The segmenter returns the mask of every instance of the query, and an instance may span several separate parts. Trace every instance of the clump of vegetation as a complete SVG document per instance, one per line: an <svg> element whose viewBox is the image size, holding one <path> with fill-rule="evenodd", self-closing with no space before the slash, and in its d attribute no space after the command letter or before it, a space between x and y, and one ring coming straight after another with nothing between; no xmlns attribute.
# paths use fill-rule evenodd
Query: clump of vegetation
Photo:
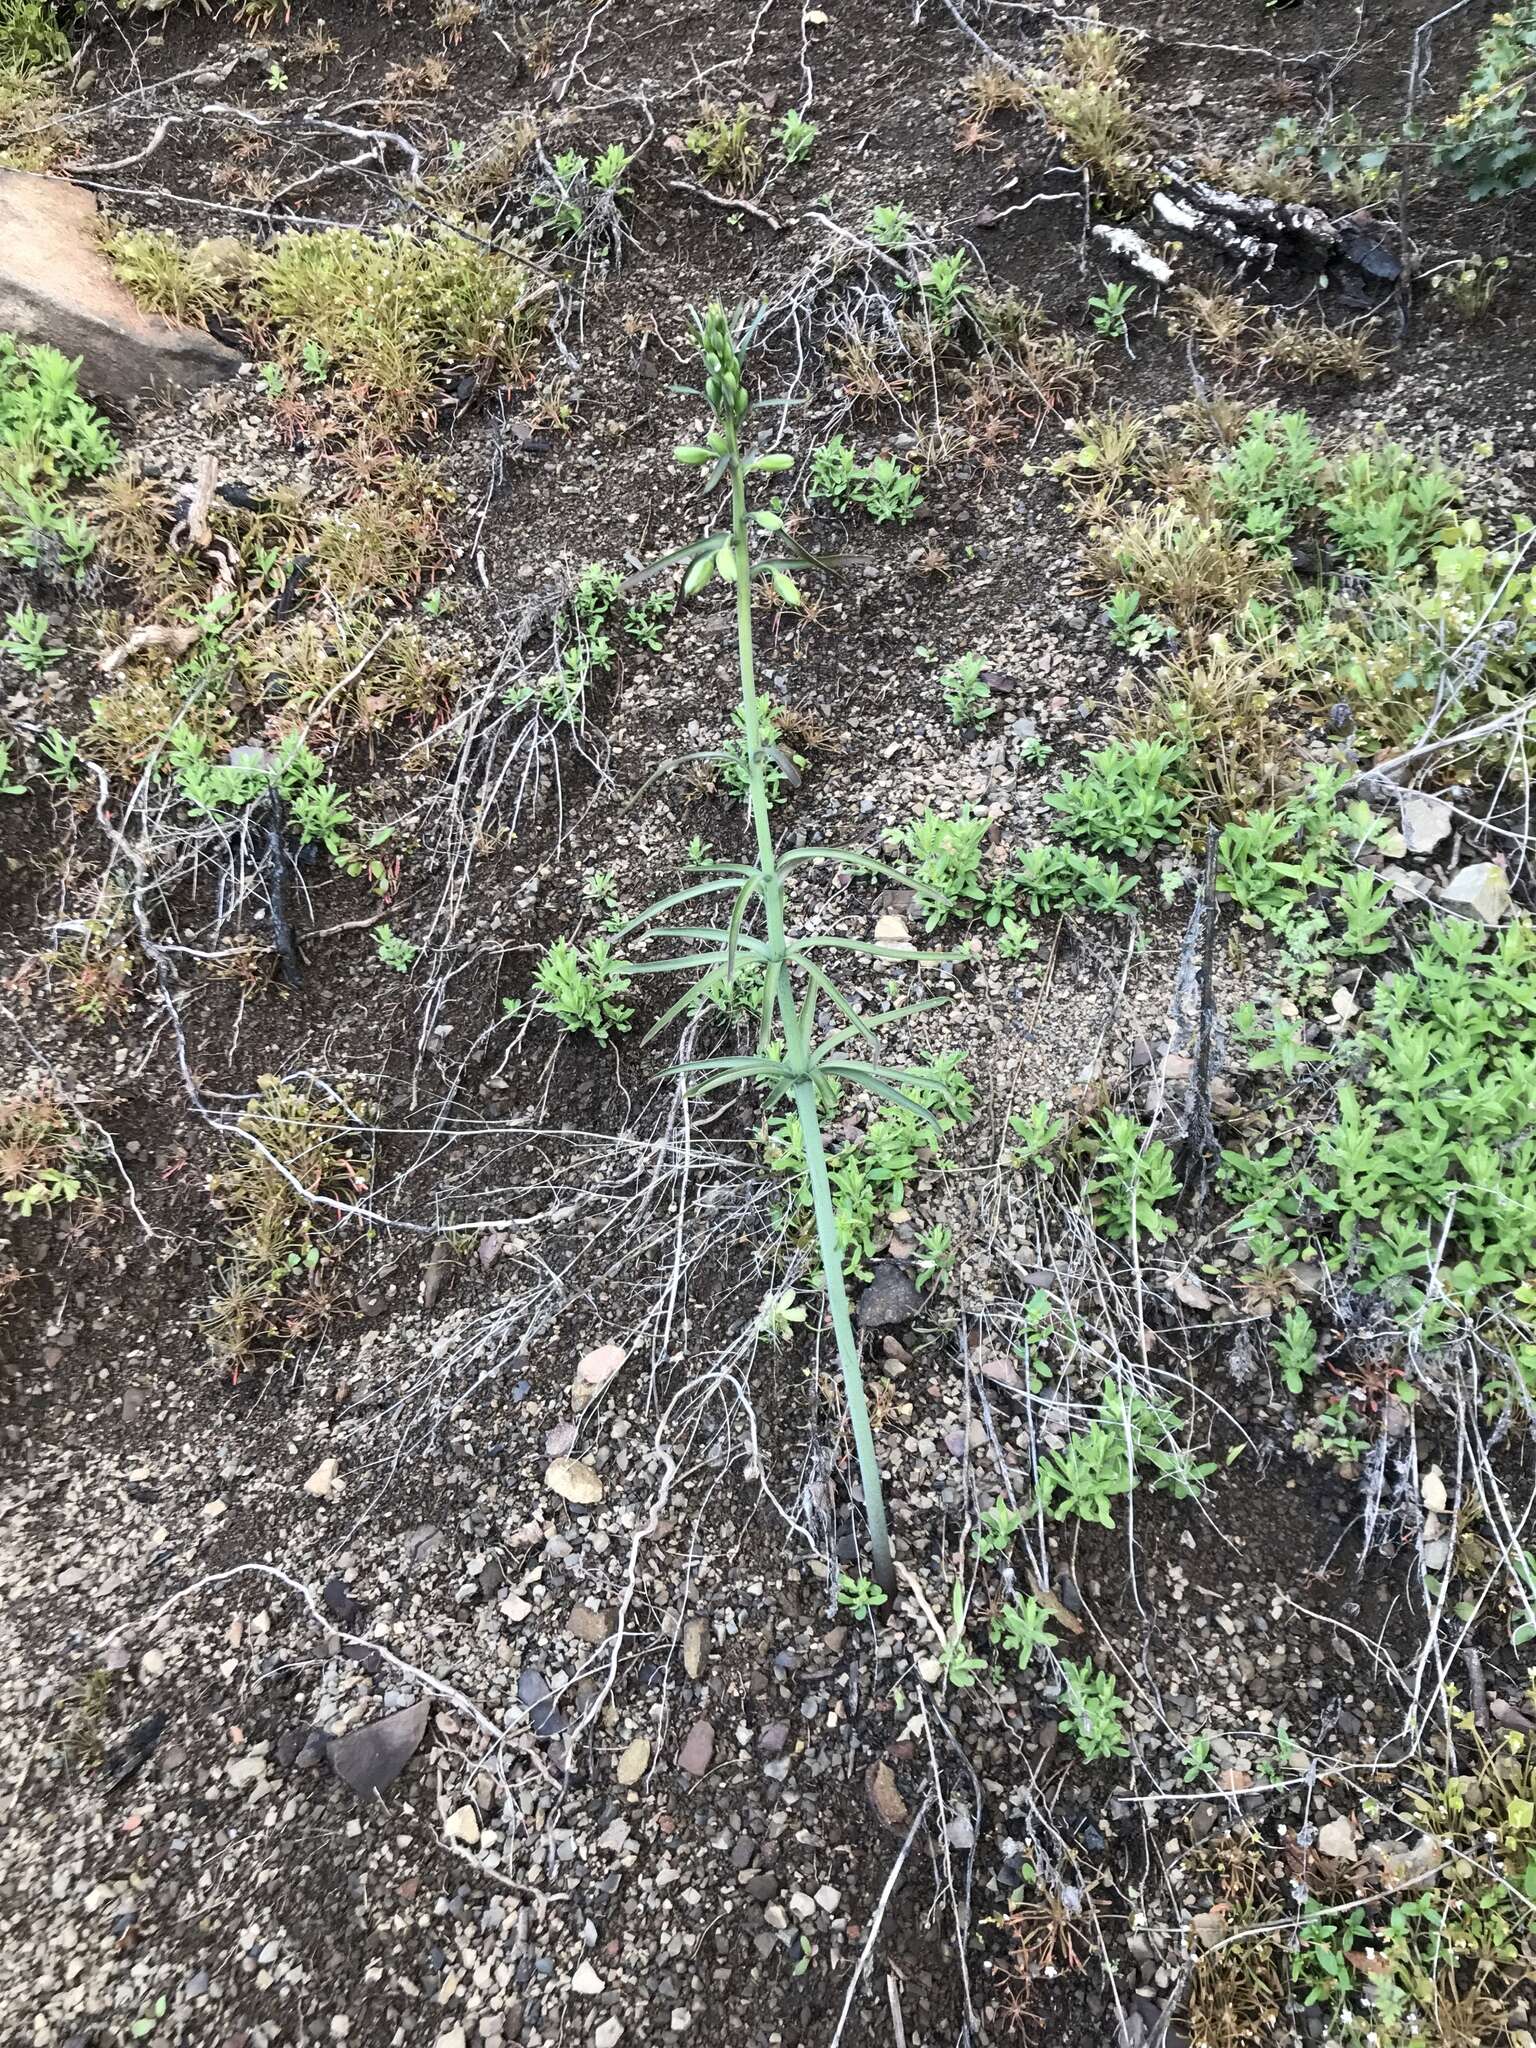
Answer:
<svg viewBox="0 0 1536 2048"><path fill-rule="evenodd" d="M1104 283L1102 292L1089 298L1088 304L1096 333L1102 337L1124 342L1128 340L1131 305L1137 287L1118 281Z"/></svg>
<svg viewBox="0 0 1536 2048"><path fill-rule="evenodd" d="M811 452L805 493L809 501L830 503L840 514L853 504L867 511L877 524L909 524L924 503L919 488L919 470L903 465L890 455L881 455L866 463L859 463L855 450L838 434Z"/></svg>
<svg viewBox="0 0 1536 2048"><path fill-rule="evenodd" d="M1472 324L1488 318L1507 280L1510 266L1507 256L1489 258L1474 253L1462 261L1454 262L1433 272L1429 280L1434 297L1463 323Z"/></svg>
<svg viewBox="0 0 1536 2048"><path fill-rule="evenodd" d="M956 818L949 818L930 808L906 827L899 838L900 852L909 861L924 909L927 929L934 930L952 918L982 914L990 900L990 886L983 872L991 820L965 804Z"/></svg>
<svg viewBox="0 0 1536 2048"><path fill-rule="evenodd" d="M66 103L49 75L70 60L70 48L49 0L0 0L0 168L37 173L51 169L59 154Z"/></svg>
<svg viewBox="0 0 1536 2048"><path fill-rule="evenodd" d="M606 239L615 255L620 245L618 202L632 194L622 181L630 160L622 144L611 144L589 160L580 150L565 150L555 158L551 173L531 194L533 206L544 216L545 233L559 244L579 247Z"/></svg>
<svg viewBox="0 0 1536 2048"><path fill-rule="evenodd" d="M580 729L585 722L589 689L612 668L617 654L610 621L620 595L622 577L605 563L589 563L582 571L558 625L553 664L540 675L520 677L504 692L504 700L512 709L535 708L550 727Z"/></svg>
<svg viewBox="0 0 1536 2048"><path fill-rule="evenodd" d="M206 738L182 728L173 731L166 744L167 766L184 804L194 817L227 822L237 813L276 796L298 836L300 847L319 845L334 859L343 858L343 833L354 821L342 791L327 775L323 763L296 734L290 736L272 753L257 748L235 749L227 760L213 759Z"/></svg>
<svg viewBox="0 0 1536 2048"><path fill-rule="evenodd" d="M1315 385L1331 381L1368 383L1380 373L1382 359L1363 326L1332 326L1300 314L1291 316L1275 315L1262 331L1262 359L1283 382Z"/></svg>
<svg viewBox="0 0 1536 2048"><path fill-rule="evenodd" d="M101 480L87 505L104 553L167 623L169 643L130 653L118 666L110 687L93 700L92 752L115 773L136 773L152 760L165 773L171 731L197 736L213 754L234 743L246 714L260 712L259 745L301 723L314 745L433 714L451 694L452 670L429 647L418 624L401 620L396 609L441 558L443 492L433 467L415 458L390 456L370 464L367 483L330 508L311 495L277 488L259 500L235 502L216 493L207 512L211 551L196 551L171 544L176 508L166 487L121 468Z"/></svg>
<svg viewBox="0 0 1536 2048"><path fill-rule="evenodd" d="M700 105L696 120L684 135L684 144L705 177L740 195L752 191L760 181L764 170L763 148L759 138L760 114L755 107L739 102L733 111L708 100Z"/></svg>
<svg viewBox="0 0 1536 2048"><path fill-rule="evenodd" d="M218 1291L207 1312L207 1330L215 1355L235 1370L261 1340L282 1335L324 1309L320 1277L339 1217L368 1192L371 1175L361 1134L362 1110L342 1093L315 1081L297 1082L264 1075L236 1123L234 1163L209 1178L210 1196L226 1220L227 1238Z"/></svg>
<svg viewBox="0 0 1536 2048"><path fill-rule="evenodd" d="M11 336L0 334L0 555L57 582L79 575L95 544L83 519L65 503L70 486L100 474L117 459L118 449L104 419L80 396L76 381L77 365L49 346L19 347Z"/></svg>
<svg viewBox="0 0 1536 2048"><path fill-rule="evenodd" d="M538 123L527 111L498 116L471 142L450 144L447 166L437 175L436 184L447 207L470 213L495 205L499 211L508 204L508 196L539 138Z"/></svg>
<svg viewBox="0 0 1536 2048"><path fill-rule="evenodd" d="M1464 1334L1464 1320L1499 1296L1511 1305L1497 1346L1507 1361L1496 1379L1536 1399L1536 1338L1522 1294L1536 1214L1536 1138L1531 1133L1525 1084L1536 1049L1536 942L1528 926L1516 923L1490 943L1472 924L1439 919L1429 930L1407 967L1378 983L1369 1015L1338 1053L1342 1078L1331 1117L1309 1138L1299 1129L1258 1151L1229 1148L1224 1157L1234 1228L1262 1264L1288 1264L1303 1256L1317 1258L1406 1318L1420 1317L1442 1342Z"/></svg>
<svg viewBox="0 0 1536 2048"><path fill-rule="evenodd" d="M4 619L4 637L0 639L0 651L29 673L40 674L65 654L66 649L52 644L49 617L24 602Z"/></svg>
<svg viewBox="0 0 1536 2048"><path fill-rule="evenodd" d="M0 1201L6 1212L23 1219L74 1203L93 1186L93 1174L101 1151L79 1118L49 1084L35 1081L0 1098Z"/></svg>
<svg viewBox="0 0 1536 2048"><path fill-rule="evenodd" d="M1386 207L1397 195L1401 174L1394 157L1394 137L1366 132L1353 112L1344 110L1317 124L1290 115L1277 122L1249 157L1211 162L1207 171L1222 187L1287 203L1307 202L1325 195L1343 209Z"/></svg>
<svg viewBox="0 0 1536 2048"><path fill-rule="evenodd" d="M198 322L211 312L227 310L231 303L231 288L240 276L254 273L257 259L253 250L231 269L231 242L202 241L189 246L167 230L102 225L101 244L119 280L147 310L183 323Z"/></svg>
<svg viewBox="0 0 1536 2048"><path fill-rule="evenodd" d="M930 808L896 834L896 847L909 864L928 931L935 931L950 920L978 918L1011 932L1020 908L1035 917L1071 908L1110 913L1122 909L1136 882L1116 865L1098 858L1101 850L1142 858L1176 835L1190 798L1182 777L1183 750L1175 741L1116 743L1089 758L1084 775L1066 777L1046 799L1060 814L1059 832L1095 849L1049 844L1016 851L1010 864L1002 866L992 854L993 820L965 805L954 818Z"/></svg>
<svg viewBox="0 0 1536 2048"><path fill-rule="evenodd" d="M1066 475L1103 477L1113 461L1114 493L1101 481L1084 508L1094 520L1089 568L1109 589L1110 630L1142 661L1169 651L1140 700L1142 729L1183 739L1204 794L1239 806L1278 788L1299 725L1345 706L1350 725L1380 748L1412 742L1428 717L1475 725L1522 693L1536 652L1536 616L1526 549L1489 545L1480 522L1462 510L1462 483L1438 461L1381 438L1329 451L1303 415L1260 408L1235 421L1225 439L1201 448L1211 420L1192 418L1184 446L1170 449L1148 434L1109 436L1097 422L1081 429L1092 463L1064 465ZM1165 479L1176 461L1179 478L1170 496Z"/></svg>
<svg viewBox="0 0 1536 2048"><path fill-rule="evenodd" d="M785 742L783 713L771 698L759 693L756 706L757 734L763 757L756 771L761 776L770 809L786 799L792 779L797 782L806 764L806 756L792 751ZM716 759L724 785L736 799L746 800L750 796L755 770L747 752L750 745L744 708L739 705L732 712L732 733Z"/></svg>
<svg viewBox="0 0 1536 2048"><path fill-rule="evenodd" d="M1512 2037L1536 1961L1536 1807L1528 1738L1516 1732L1492 1749L1476 1743L1470 1769L1415 1766L1404 1801L1366 1796L1363 1812L1382 1831L1343 1878L1316 1857L1298 1885L1293 1861L1246 1828L1212 1841L1194 1860L1226 1937L1194 1956L1187 2009L1191 2039L1203 2048L1233 2048L1270 2038L1298 2008L1318 2010L1328 2039L1371 2038L1385 2048L1455 2048ZM1410 1819L1417 1837L1401 1835Z"/></svg>
<svg viewBox="0 0 1536 2048"><path fill-rule="evenodd" d="M53 7L44 0L0 0L0 67L21 74L69 62L69 44L59 25Z"/></svg>
<svg viewBox="0 0 1536 2048"><path fill-rule="evenodd" d="M393 441L429 425L449 374L517 378L527 373L537 338L538 318L527 269L477 236L444 221L418 231L398 226L376 235L349 228L287 232L232 273L223 251L205 243L186 248L169 235L141 230L109 237L107 249L122 279L154 309L182 317L216 310L244 319L288 356L294 369L325 381L331 398L355 430ZM281 363L272 383L279 396L285 394L289 372Z"/></svg>
<svg viewBox="0 0 1536 2048"><path fill-rule="evenodd" d="M1135 887L1135 879L1117 866L1069 845L1044 844L1015 852L1013 863L993 880L988 921L998 921L1007 929L1012 911L1023 907L1032 918L1074 909L1103 913L1123 912Z"/></svg>
<svg viewBox="0 0 1536 2048"><path fill-rule="evenodd" d="M1092 1175L1084 1184L1099 1230L1108 1238L1133 1241L1145 1236L1157 1242L1171 1236L1176 1224L1170 1206L1180 1193L1171 1149L1163 1140L1148 1133L1130 1116L1111 1112L1094 1128L1088 1141Z"/></svg>
<svg viewBox="0 0 1536 2048"><path fill-rule="evenodd" d="M1230 291L1186 288L1180 293L1175 325L1197 342L1218 367L1231 371L1243 369L1270 374L1284 383L1368 382L1380 372L1381 358L1363 325L1330 327L1321 319L1252 305Z"/></svg>
<svg viewBox="0 0 1536 2048"><path fill-rule="evenodd" d="M583 950L558 937L544 954L534 976L542 1010L571 1032L588 1031L600 1044L630 1029L634 1010L622 1000L633 989L629 964L616 957L608 943L599 937Z"/></svg>
<svg viewBox="0 0 1536 2048"><path fill-rule="evenodd" d="M1106 583L1133 592L1143 613L1181 632L1211 628L1227 620L1278 580L1278 573L1254 546L1217 518L1176 500L1150 503L1118 512L1096 537L1089 558L1091 571Z"/></svg>
<svg viewBox="0 0 1536 2048"><path fill-rule="evenodd" d="M1172 1404L1148 1400L1108 1377L1101 1387L1096 1417L1041 1461L1039 1477L1039 1503L1057 1521L1071 1515L1107 1528L1114 1527L1111 1502L1131 1492L1149 1472L1152 1489L1164 1491L1179 1499L1197 1499L1216 1468L1215 1461L1197 1461L1182 1441L1183 1424Z"/></svg>
<svg viewBox="0 0 1536 2048"><path fill-rule="evenodd" d="M1120 854L1136 858L1177 837L1188 797L1181 785L1186 750L1177 741L1150 739L1113 743L1086 758L1083 775L1066 775L1045 800L1057 812L1061 834L1102 854Z"/></svg>
<svg viewBox="0 0 1536 2048"><path fill-rule="evenodd" d="M1497 14L1479 44L1476 65L1457 109L1449 116L1435 150L1436 161L1454 165L1466 174L1472 197L1508 196L1536 184L1536 112L1531 99L1536 86L1536 0L1517 0L1513 8Z"/></svg>
<svg viewBox="0 0 1536 2048"><path fill-rule="evenodd" d="M1148 176L1150 136L1135 99L1132 81L1141 56L1138 42L1118 31L1087 23L1057 32L1049 44L1047 66L1030 74L1030 83L1039 111L1070 163L1086 168L1114 198L1129 203L1144 195Z"/></svg>

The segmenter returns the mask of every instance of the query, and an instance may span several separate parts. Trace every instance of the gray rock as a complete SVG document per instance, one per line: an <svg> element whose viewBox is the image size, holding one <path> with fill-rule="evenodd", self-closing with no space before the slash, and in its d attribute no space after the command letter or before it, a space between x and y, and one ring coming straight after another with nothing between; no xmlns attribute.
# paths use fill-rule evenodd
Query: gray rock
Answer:
<svg viewBox="0 0 1536 2048"><path fill-rule="evenodd" d="M1417 855L1430 853L1449 835L1453 824L1453 815L1450 805L1439 798L1420 794L1411 794L1403 798L1400 806L1401 828L1405 844L1410 853Z"/></svg>
<svg viewBox="0 0 1536 2048"><path fill-rule="evenodd" d="M715 1740L715 1730L709 1721L700 1719L690 1730L677 1757L678 1767L689 1775L697 1778L707 1774L713 1759Z"/></svg>
<svg viewBox="0 0 1536 2048"><path fill-rule="evenodd" d="M875 1263L872 1280L859 1301L858 1322L862 1330L882 1330L910 1323L921 1309L921 1297L904 1267L894 1259L882 1258Z"/></svg>
<svg viewBox="0 0 1536 2048"><path fill-rule="evenodd" d="M536 1736L552 1741L565 1731L564 1718L554 1700L547 1680L541 1672L526 1666L519 1674L517 1685L518 1703L527 1710L529 1723Z"/></svg>
<svg viewBox="0 0 1536 2048"><path fill-rule="evenodd" d="M143 312L116 278L94 235L97 206L92 195L59 178L33 176L0 169L0 329L29 344L47 344L81 360L80 384L89 395L127 407L155 394L191 393L234 374L242 358L200 329L185 328Z"/></svg>
<svg viewBox="0 0 1536 2048"><path fill-rule="evenodd" d="M696 1681L702 1677L706 1666L708 1654L708 1637L706 1625L702 1619L695 1617L687 1622L682 1633L682 1654L685 1670L689 1678Z"/></svg>
<svg viewBox="0 0 1536 2048"><path fill-rule="evenodd" d="M329 1760L338 1777L360 1798L368 1799L383 1791L398 1778L424 1738L430 1715L430 1701L423 1701L348 1732L329 1745Z"/></svg>
<svg viewBox="0 0 1536 2048"><path fill-rule="evenodd" d="M1493 862L1479 862L1463 868L1440 889L1440 900L1444 903L1465 908L1487 925L1495 926L1510 914L1513 902L1504 868Z"/></svg>

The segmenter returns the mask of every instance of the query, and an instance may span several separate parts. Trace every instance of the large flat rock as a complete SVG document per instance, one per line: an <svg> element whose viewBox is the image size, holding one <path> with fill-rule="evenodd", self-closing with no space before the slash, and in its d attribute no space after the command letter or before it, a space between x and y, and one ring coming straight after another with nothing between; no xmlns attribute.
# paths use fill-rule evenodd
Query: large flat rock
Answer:
<svg viewBox="0 0 1536 2048"><path fill-rule="evenodd" d="M150 397L191 393L233 374L242 358L206 333L144 313L115 278L96 238L97 205L92 194L61 179L0 170L0 328L27 343L52 345L70 358L81 357L80 386L90 396L126 407Z"/></svg>

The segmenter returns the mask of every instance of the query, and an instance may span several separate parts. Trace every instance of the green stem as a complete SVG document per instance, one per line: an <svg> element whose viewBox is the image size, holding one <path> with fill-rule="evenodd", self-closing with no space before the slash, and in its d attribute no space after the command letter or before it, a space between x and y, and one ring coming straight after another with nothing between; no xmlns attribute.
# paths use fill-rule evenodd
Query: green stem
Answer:
<svg viewBox="0 0 1536 2048"><path fill-rule="evenodd" d="M866 1398L857 1340L851 1321L827 1165L816 1104L814 1080L798 1081L794 1091L820 1246L826 1294L841 1366L846 1402L855 1442L869 1528L870 1548L877 1582L888 1596L895 1594L896 1582L886 1517L879 1460Z"/></svg>
<svg viewBox="0 0 1536 2048"><path fill-rule="evenodd" d="M732 536L744 734L749 763L748 801L756 843L766 923L767 969L774 976L777 1005L785 1039L785 1067L791 1077L811 1193L828 1306L837 1347L862 1484L876 1581L889 1596L896 1591L877 1449L870 1420L856 1336L851 1318L826 1157L804 1023L789 977L782 883L775 854L764 771L763 736L755 684L745 472L734 421L726 422L732 506Z"/></svg>

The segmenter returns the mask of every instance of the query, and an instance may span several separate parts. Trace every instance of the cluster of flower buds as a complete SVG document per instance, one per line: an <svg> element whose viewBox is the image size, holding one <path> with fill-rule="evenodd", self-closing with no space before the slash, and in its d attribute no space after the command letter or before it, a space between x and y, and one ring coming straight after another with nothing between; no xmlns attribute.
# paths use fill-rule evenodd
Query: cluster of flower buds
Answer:
<svg viewBox="0 0 1536 2048"><path fill-rule="evenodd" d="M700 342L706 369L705 395L712 409L720 420L741 420L748 410L748 394L741 377L740 366L725 310L717 303L710 307L701 325Z"/></svg>

